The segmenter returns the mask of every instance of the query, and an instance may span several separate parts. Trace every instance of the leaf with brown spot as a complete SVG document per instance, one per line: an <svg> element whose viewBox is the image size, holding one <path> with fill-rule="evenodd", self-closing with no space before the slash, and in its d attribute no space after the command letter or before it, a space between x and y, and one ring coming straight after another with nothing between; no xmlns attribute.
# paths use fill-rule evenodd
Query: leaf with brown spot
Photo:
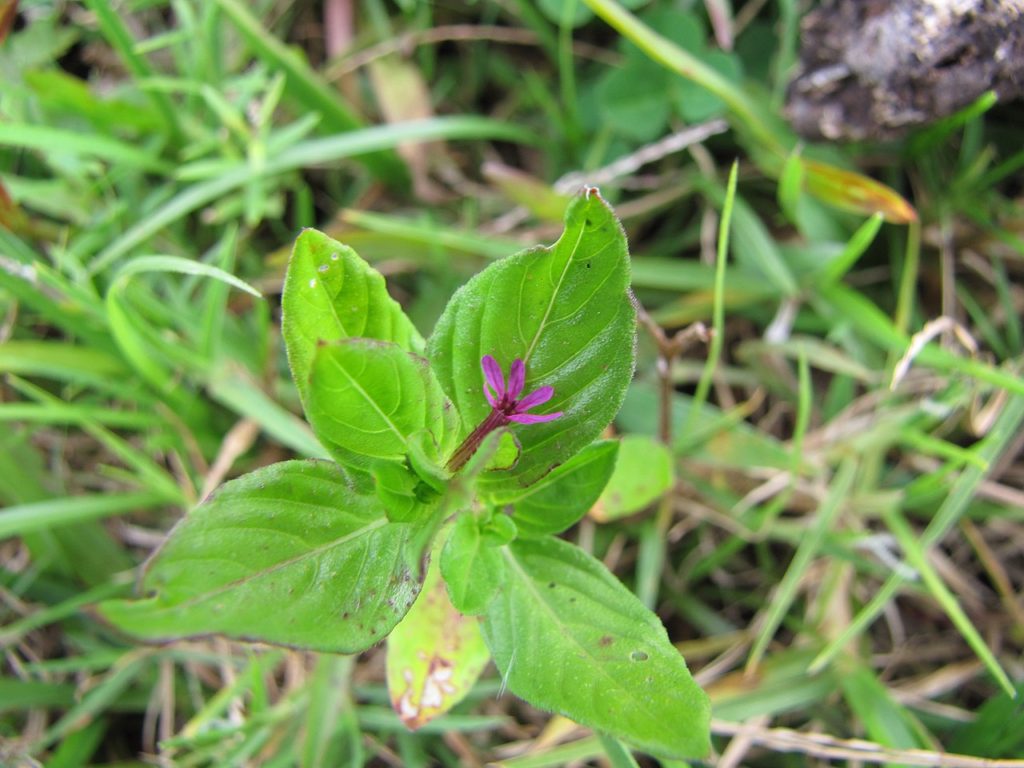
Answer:
<svg viewBox="0 0 1024 768"><path fill-rule="evenodd" d="M507 562L506 582L488 606L482 622L483 635L507 688L534 706L561 714L577 722L633 744L650 754L675 758L701 756L709 751L710 702L691 676L657 616L649 610L596 559L564 540L547 537L536 540L519 539L501 550Z"/></svg>
<svg viewBox="0 0 1024 768"><path fill-rule="evenodd" d="M447 712L471 690L490 657L481 635L478 618L463 616L451 605L444 582L439 578L438 557L433 557L422 592L410 611L387 639L387 680L392 706L407 727L414 730Z"/></svg>
<svg viewBox="0 0 1024 768"><path fill-rule="evenodd" d="M126 633L154 641L219 634L229 637L335 653L358 653L381 641L415 601L420 586L412 577L418 573L425 543L415 525L390 523L378 498L353 492L351 477L332 462L310 460L284 462L268 466L226 483L173 529L165 543L148 565L141 584L144 600L107 600L98 606L99 615Z"/></svg>

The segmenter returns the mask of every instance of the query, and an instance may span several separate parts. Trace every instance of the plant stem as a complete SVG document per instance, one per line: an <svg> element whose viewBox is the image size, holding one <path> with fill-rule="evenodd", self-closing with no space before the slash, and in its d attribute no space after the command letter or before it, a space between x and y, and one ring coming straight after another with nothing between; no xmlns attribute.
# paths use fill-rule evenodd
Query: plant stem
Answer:
<svg viewBox="0 0 1024 768"><path fill-rule="evenodd" d="M497 428L507 425L510 421L505 414L497 410L492 410L490 414L476 427L451 456L446 466L447 470L454 474L460 470L478 450L485 437Z"/></svg>

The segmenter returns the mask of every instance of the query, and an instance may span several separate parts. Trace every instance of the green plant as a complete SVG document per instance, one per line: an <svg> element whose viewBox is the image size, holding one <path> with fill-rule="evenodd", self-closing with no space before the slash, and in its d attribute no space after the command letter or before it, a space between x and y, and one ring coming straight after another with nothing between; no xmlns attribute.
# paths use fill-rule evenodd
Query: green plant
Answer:
<svg viewBox="0 0 1024 768"><path fill-rule="evenodd" d="M595 441L616 414L632 378L635 314L628 292L628 256L624 232L596 189L587 189L568 207L564 234L551 248L533 248L490 265L453 296L427 343L384 288L384 279L349 248L312 229L300 234L289 263L283 298L283 332L294 379L314 433L336 462L292 461L271 465L228 483L180 522L146 570L143 601L106 601L98 610L108 621L137 636L157 641L213 633L335 653L361 652L387 636L411 609L424 581L427 557L436 536L445 541L435 556L454 611L481 620L463 625L465 633L477 626L508 688L530 702L665 756L701 756L708 751L709 705L656 617L597 560L555 536L578 521L597 499L612 473L617 444ZM425 693L392 691L407 722L418 722ZM446 658L449 666L481 665L454 652ZM498 360L510 362L507 380ZM423 598L444 599L432 589ZM466 675L460 694L474 681Z"/></svg>

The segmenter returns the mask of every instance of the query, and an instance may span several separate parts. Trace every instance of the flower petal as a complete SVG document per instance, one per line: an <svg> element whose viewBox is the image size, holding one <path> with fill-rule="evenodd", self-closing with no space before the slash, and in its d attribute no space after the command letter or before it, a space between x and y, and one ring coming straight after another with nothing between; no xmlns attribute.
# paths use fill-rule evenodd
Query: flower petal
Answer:
<svg viewBox="0 0 1024 768"><path fill-rule="evenodd" d="M492 406L496 406L497 402L496 398L499 399L505 394L505 383L503 374L501 369L495 358L490 355L484 355L481 360L481 364L484 374L485 379L484 386L484 392ZM488 390L488 385L494 392L493 396Z"/></svg>
<svg viewBox="0 0 1024 768"><path fill-rule="evenodd" d="M520 413L512 414L507 417L510 421L516 422L522 424L529 424L545 422L553 420L563 416L563 411L549 414L528 414Z"/></svg>
<svg viewBox="0 0 1024 768"><path fill-rule="evenodd" d="M500 400L492 394L490 394L490 386L487 382L483 382L483 396L487 398L487 400L490 404L490 408L498 408L498 404Z"/></svg>
<svg viewBox="0 0 1024 768"><path fill-rule="evenodd" d="M553 387L549 386L545 386L537 389L517 402L515 412L520 413L524 412L551 399L554 391Z"/></svg>
<svg viewBox="0 0 1024 768"><path fill-rule="evenodd" d="M515 400L521 392L525 383L525 365L523 361L517 358L513 362L510 369L507 392L510 399Z"/></svg>

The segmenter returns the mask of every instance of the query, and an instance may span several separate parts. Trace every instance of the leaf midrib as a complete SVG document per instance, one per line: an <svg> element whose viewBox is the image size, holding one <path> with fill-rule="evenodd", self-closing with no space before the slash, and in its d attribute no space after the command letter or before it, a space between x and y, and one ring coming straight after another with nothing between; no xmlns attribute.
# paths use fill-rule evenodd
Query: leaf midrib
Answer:
<svg viewBox="0 0 1024 768"><path fill-rule="evenodd" d="M388 521L385 517L376 520L369 524L340 538L282 561L268 568L260 570L214 589L203 593L183 602L178 602L162 607L162 610L175 610L200 604L241 586L252 580L274 573L298 563L305 559L318 556L327 552L334 548L369 534L378 529L388 525Z"/></svg>
<svg viewBox="0 0 1024 768"><path fill-rule="evenodd" d="M346 370L341 361L332 359L332 361L337 368L348 380L353 389L355 389L382 419L390 430L395 434L403 445L408 448L408 438L379 406L378 404L350 373ZM401 387L401 376L398 375L399 387Z"/></svg>
<svg viewBox="0 0 1024 768"><path fill-rule="evenodd" d="M635 702L637 707L646 711L652 723L665 713L647 710L639 699L633 695L635 692L621 683L618 679L605 669L603 664L596 658L590 650L578 641L568 625L562 621L558 614L545 598L544 592L536 588L535 582L523 568L508 546L502 548L504 556L511 566L516 570L537 604L541 605L552 620L553 624L561 630L561 636L571 641L579 650L582 655L592 661L594 665L611 684L616 689L624 693L623 698Z"/></svg>
<svg viewBox="0 0 1024 768"><path fill-rule="evenodd" d="M566 260L562 271L552 293L547 307L536 332L523 358L524 364L528 364L534 350L545 328L549 316L553 308L565 278L574 259L587 227L585 221L580 227L578 236Z"/></svg>

